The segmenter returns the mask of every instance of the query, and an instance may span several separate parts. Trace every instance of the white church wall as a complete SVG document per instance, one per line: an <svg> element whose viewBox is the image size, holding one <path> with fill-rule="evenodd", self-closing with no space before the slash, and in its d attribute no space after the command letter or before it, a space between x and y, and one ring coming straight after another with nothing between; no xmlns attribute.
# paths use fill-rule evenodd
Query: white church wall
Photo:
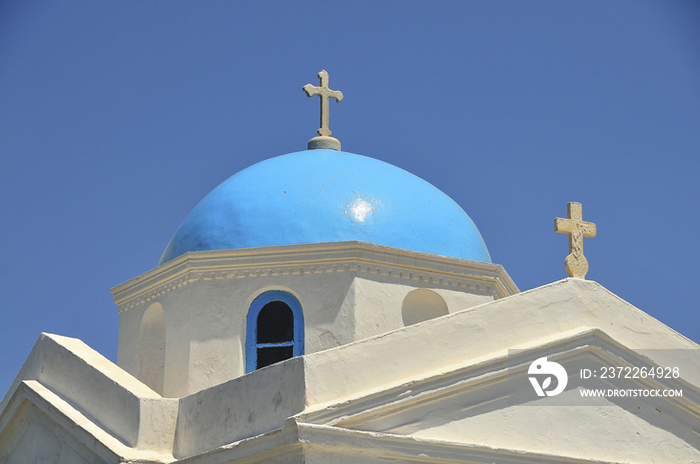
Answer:
<svg viewBox="0 0 700 464"><path fill-rule="evenodd" d="M127 312L121 312L119 317L118 338L117 364L127 372L136 377L138 376L139 362L139 352L133 344L138 342L134 335L140 332L141 323L148 305L146 304L136 306Z"/></svg>
<svg viewBox="0 0 700 464"><path fill-rule="evenodd" d="M165 311L167 340L165 383L165 397L180 397L188 393L226 380L236 375L235 359L241 355L240 347L237 342L237 308L235 303L240 301L240 292L231 290L220 281L212 279L202 279L160 296ZM230 292L230 300L225 297Z"/></svg>
<svg viewBox="0 0 700 464"><path fill-rule="evenodd" d="M426 283L411 280L410 284L388 282L385 277L379 276L372 279L357 277L354 281L355 307L354 316L357 321L353 340L359 340L400 328L405 326L404 319L405 300L411 292L418 291L423 294L432 294L444 304L444 314L440 311L435 312L433 308L427 308L428 301L413 301L417 305L422 306L424 320L462 310L486 302L493 301L493 296L439 288L434 283Z"/></svg>
<svg viewBox="0 0 700 464"><path fill-rule="evenodd" d="M247 460L252 464L306 464L307 462L301 445L291 449L279 450L282 452L273 452L265 453L261 456L256 456L251 460Z"/></svg>
<svg viewBox="0 0 700 464"><path fill-rule="evenodd" d="M166 336L164 394L168 397L179 397L245 374L245 343L248 311L253 300L266 291L279 290L291 293L299 299L304 313L305 337L305 352L314 352L338 344L346 343L353 340L353 317L346 312L354 309L343 303L353 276L349 274L342 275L302 273L289 276L267 276L263 278L232 280L200 280L157 297L164 310ZM119 361L124 370L134 369L138 364L140 340L136 338L142 325L143 312L130 310L121 314Z"/></svg>
<svg viewBox="0 0 700 464"><path fill-rule="evenodd" d="M449 313L454 313L486 303L495 300L492 295L477 294L468 292L458 291L440 288L431 288L429 289L439 295L444 301L448 309Z"/></svg>
<svg viewBox="0 0 700 464"><path fill-rule="evenodd" d="M77 340L44 335L36 345L10 393L15 400L4 399L0 411L0 462L16 453L15 462L44 457L29 449L48 450L79 462L83 455L71 440L24 425L21 440L12 434L28 415L18 394L23 388L36 394L30 403L48 405L41 411L54 410L66 420L57 428L83 434L83 442L104 443L144 462L145 450L166 461L170 452L179 458L205 453L186 462L209 462L230 453L247 462L308 462L342 462L375 463L387 458L422 461L426 447L443 448L458 457L465 447L497 454L523 452L622 461L625 455L634 456L638 462L659 462L666 451L693 463L699 452L687 438L695 437L696 401L700 377L700 361L697 357L684 360L680 366L690 397L659 406L660 414L652 405L643 412L589 408L564 425L558 425L575 412L565 407L537 418L542 424L533 427L531 409L520 404L510 407L491 398L482 412L463 414L466 409L473 408L480 389L495 394L486 376L504 377L502 360L510 348L542 350L557 346L570 357L574 347L590 347L590 340L572 345L569 341L582 335L609 339L617 348L606 347L601 351L627 357L633 348L655 347L698 350L698 346L593 282L570 278L524 293L286 361L192 393L177 400L163 398ZM354 276L342 301L359 306L363 293L376 295L381 282ZM386 293L388 301L398 302L393 323L402 323L401 304L415 287L391 284ZM635 454L615 445L628 427L640 436L623 439L639 451ZM215 281L207 283L210 292L229 292L229 284ZM294 294L304 305L313 300L314 292ZM606 416L605 427L592 432L585 429ZM248 306L258 293L280 286L260 287L245 300ZM161 298L166 322L171 296ZM425 288L439 296L446 301L445 289ZM201 346L204 352L222 350L213 343ZM651 358L661 366L675 361ZM506 433L492 434L482 432L498 428ZM559 443L546 442L548 436L562 439ZM606 435L596 448L596 434ZM197 300L193 285L189 301ZM477 384L468 382L473 374Z"/></svg>
<svg viewBox="0 0 700 464"><path fill-rule="evenodd" d="M0 462L7 464L26 464L31 463L54 464L106 464L106 462L93 452L86 445L75 438L45 414L37 407L26 402L15 419L12 433L0 441Z"/></svg>
<svg viewBox="0 0 700 464"><path fill-rule="evenodd" d="M440 424L424 425L423 429L410 434L414 437L459 442L463 442L468 437L468 443L518 450L536 449L539 453L569 456L603 462L624 462L645 463L672 462L685 463L700 462L700 451L681 437L689 434L687 429L669 417L665 418L667 430L651 423L639 416L638 411L631 412L613 404L606 406L542 406L522 405L509 407L459 420L443 417ZM575 402L580 395L578 390L566 391L565 396L572 397L571 402ZM690 431L698 445L697 432ZM560 395L557 399L561 402L566 399ZM498 436L494 436L493 430L499 430Z"/></svg>
<svg viewBox="0 0 700 464"><path fill-rule="evenodd" d="M331 348L403 327L402 304L407 295L418 287L411 285L387 283L385 277L361 278L348 273L305 273L234 280L203 279L162 295L143 312L138 307L121 314L119 365L165 396L176 398L245 374L245 348L247 317L251 302L262 293L273 290L284 291L295 295L301 304L304 316L304 353L311 353ZM435 293L448 303L453 311L491 300L491 295L480 295L443 289L433 289ZM165 348L161 354L160 339L155 340L149 311L157 311L159 307L163 309ZM164 361L164 373L156 374L156 364Z"/></svg>
<svg viewBox="0 0 700 464"><path fill-rule="evenodd" d="M148 307L142 318L139 337L139 368L137 378L161 395L163 394L164 386L164 381L166 345L166 328L163 308L161 304L156 302L148 306Z"/></svg>
<svg viewBox="0 0 700 464"><path fill-rule="evenodd" d="M537 452L552 455L571 456L581 459L593 459L597 462L636 462L643 463L666 462L663 456L674 456L674 462L700 462L700 439L697 434L697 415L692 398L697 398L698 389L683 383L683 397L668 398L648 396L609 399L601 398L581 398L579 388L658 388L652 379L583 381L575 375L570 376L566 391L555 397L538 398L530 388L527 369L530 361L544 355L551 356L571 374L579 372L582 367L592 368L633 362L639 356L610 339L600 329L582 332L567 338L565 334L553 344L534 345L531 349L519 353L521 361L511 358L513 365L496 356L488 360L470 361L464 366L445 367L445 372L382 391L382 404L375 403L371 394L348 402L332 412L311 413L300 420L330 422L336 427L411 437L422 440L438 440L484 447ZM692 370L694 364L677 364L681 371Z"/></svg>
<svg viewBox="0 0 700 464"><path fill-rule="evenodd" d="M277 429L282 428L286 419L304 410L306 403L303 358L294 358L247 375L200 391L181 399L173 454L177 457L185 457Z"/></svg>
<svg viewBox="0 0 700 464"><path fill-rule="evenodd" d="M19 388L22 381L36 381L49 392L53 392L104 430L130 447L157 450L170 450L177 411L176 400L163 400L159 395L79 340L55 335L42 334L35 345L6 397L0 405L0 412L7 406L11 394Z"/></svg>
<svg viewBox="0 0 700 464"><path fill-rule="evenodd" d="M403 301L411 290L426 288L440 296L452 313L518 291L500 265L462 260L355 242L189 253L113 289L120 313L118 365L167 397L177 398L246 373L246 337L247 315L253 300L266 291L278 290L294 295L301 305L304 322L304 353L311 353L342 345L404 326L402 311ZM165 354L158 352L161 341L146 340L142 335L156 328L147 311L153 304L162 305L165 328ZM156 374L153 367L165 357L163 374Z"/></svg>
<svg viewBox="0 0 700 464"><path fill-rule="evenodd" d="M378 449L362 449L353 443L328 443L327 446L304 445L303 464L344 464L350 462L354 464L385 464L388 462L407 463L412 461L403 461L396 458L395 453L388 453L384 450ZM389 459L385 454L394 454ZM417 460L411 460L415 463L421 461Z"/></svg>
<svg viewBox="0 0 700 464"><path fill-rule="evenodd" d="M380 389L385 385L396 385L403 381L410 382L429 374L432 368L435 374L448 367L462 365L473 360L507 356L509 349L518 349L549 342L573 333L600 328L620 342L633 349L644 349L650 346L660 348L655 353L654 361L663 366L676 365L677 359L663 359L664 348L669 351L682 349L697 350L697 345L608 291L595 282L578 279L567 279L536 289L443 317L417 324L321 353L311 354L305 357L308 367L308 402L322 404L330 401L339 400L368 388ZM689 382L700 385L700 359L689 359L684 375ZM365 353L370 350L377 355L369 360ZM333 364L345 366L342 371L332 369Z"/></svg>

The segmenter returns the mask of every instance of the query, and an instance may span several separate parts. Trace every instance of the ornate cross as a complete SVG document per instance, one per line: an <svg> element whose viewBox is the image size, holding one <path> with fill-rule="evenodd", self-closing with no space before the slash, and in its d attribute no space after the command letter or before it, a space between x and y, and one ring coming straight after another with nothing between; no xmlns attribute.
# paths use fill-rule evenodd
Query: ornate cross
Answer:
<svg viewBox="0 0 700 464"><path fill-rule="evenodd" d="M597 231L596 224L582 220L582 205L577 202L569 202L567 205L568 219L562 218L555 218L554 223L555 232L565 233L569 234L569 254L565 260L565 267L568 273L571 277L585 279L585 276L589 269L588 262L583 253L583 237L596 237Z"/></svg>
<svg viewBox="0 0 700 464"><path fill-rule="evenodd" d="M330 136L332 132L329 129L329 98L333 98L338 102L342 101L343 97L342 92L329 89L328 85L329 75L324 69L318 75L320 82L320 87L307 84L303 86L303 90L309 98L319 94L321 101L320 127L316 132L321 136Z"/></svg>

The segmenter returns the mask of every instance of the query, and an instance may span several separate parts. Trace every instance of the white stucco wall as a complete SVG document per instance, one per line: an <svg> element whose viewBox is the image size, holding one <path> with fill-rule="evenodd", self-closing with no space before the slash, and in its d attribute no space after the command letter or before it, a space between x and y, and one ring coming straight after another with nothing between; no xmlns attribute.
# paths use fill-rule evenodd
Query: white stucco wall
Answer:
<svg viewBox="0 0 700 464"><path fill-rule="evenodd" d="M73 437L33 405L27 404L16 419L15 428L15 433L0 441L0 462L7 464L26 464L31 463L54 464L106 464L106 462Z"/></svg>
<svg viewBox="0 0 700 464"><path fill-rule="evenodd" d="M245 371L245 351L247 315L252 301L262 293L273 290L285 291L295 296L301 304L304 320L304 353L312 353L342 345L402 327L402 303L408 293L419 288L431 289L443 299L450 313L461 310L517 290L500 266L364 244L356 241L348 244L320 244L260 249L189 253L169 264L158 268L113 290L120 312L118 365L143 380L166 397L180 397L243 375ZM150 331L144 329L144 313L154 305L162 306L165 320L165 363L161 381L151 368L144 370L142 358L146 356L151 360L160 360L162 355L143 352L144 347L156 350L161 345L140 339ZM259 253L269 253L273 248L275 263L259 264ZM193 270L192 260L203 261ZM358 261L363 252L369 257Z"/></svg>
<svg viewBox="0 0 700 464"><path fill-rule="evenodd" d="M455 462L586 462L668 462L698 462L700 449L696 431L700 378L700 347L593 282L568 278L537 289L419 323L279 363L173 400L162 397L77 340L43 334L5 399L0 404L0 462L134 462L341 462L376 463L388 460L431 463L437 458ZM581 359L597 359L602 365L642 355L632 350L651 347L690 353L682 360L663 352L646 353L658 366L676 362L682 375L683 398L645 400L635 408L621 402L590 406L582 412L566 404L549 411L546 397L537 409L522 402L511 405L499 387L509 375L504 359L512 348L536 359L548 353L566 365L568 372L578 372ZM369 290L381 282L355 277L349 287ZM386 292L387 301L400 301L396 287ZM517 372L526 377L528 361Z"/></svg>
<svg viewBox="0 0 700 464"><path fill-rule="evenodd" d="M99 436L104 449L105 444L140 452L146 450L151 456L170 454L175 429L178 407L177 400L165 399L79 340L56 335L42 334L35 345L0 407L0 443L7 437L7 432L17 428L10 422L26 414L19 410L26 400L41 406L48 425L40 427L45 431L51 431L52 423L60 419L63 423L59 429L64 429L68 423L74 430L68 435ZM25 430L37 439L44 440L42 432L30 427ZM84 445L94 448L99 440L91 439ZM70 443L59 437L55 441L65 444ZM0 451L7 449L0 444ZM22 452L18 455L26 457L26 453ZM61 451L60 455L69 456Z"/></svg>

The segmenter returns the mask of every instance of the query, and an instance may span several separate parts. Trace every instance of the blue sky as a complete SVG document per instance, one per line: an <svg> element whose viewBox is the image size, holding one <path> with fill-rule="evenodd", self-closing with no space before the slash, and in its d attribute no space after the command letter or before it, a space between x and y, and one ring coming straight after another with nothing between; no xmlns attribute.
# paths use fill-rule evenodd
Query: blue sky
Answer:
<svg viewBox="0 0 700 464"><path fill-rule="evenodd" d="M322 69L329 71L331 88L344 92L344 102L331 105L331 129L346 151L385 160L428 180L459 203L479 227L494 262L502 264L522 291L565 278L566 235L553 233L553 218L566 216L566 202L581 201L585 220L597 223L599 237L584 242L590 268L588 277L693 340L700 341L699 269L700 191L700 3L672 1L566 2L562 1L242 2L127 1L113 2L9 1L0 4L0 244L0 391L6 392L41 331L77 337L116 362L118 314L108 289L156 266L172 234L199 201L227 177L260 160L304 149L318 126L318 99L310 100L300 89Z"/></svg>

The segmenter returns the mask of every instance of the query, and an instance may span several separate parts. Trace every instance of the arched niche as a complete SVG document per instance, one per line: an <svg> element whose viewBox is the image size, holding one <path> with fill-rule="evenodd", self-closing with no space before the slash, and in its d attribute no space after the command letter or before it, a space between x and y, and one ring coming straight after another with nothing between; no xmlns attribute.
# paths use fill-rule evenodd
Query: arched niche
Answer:
<svg viewBox="0 0 700 464"><path fill-rule="evenodd" d="M254 299L250 307L247 318L246 345L246 373L251 372L257 369L303 354L304 346L304 324L302 308L296 297L290 293L278 290L272 290L263 293Z"/></svg>
<svg viewBox="0 0 700 464"><path fill-rule="evenodd" d="M163 307L157 302L150 305L146 310L141 321L139 343L139 366L137 378L152 389L162 395L164 388L165 358L165 344L166 340L165 327L165 319Z"/></svg>
<svg viewBox="0 0 700 464"><path fill-rule="evenodd" d="M435 292L427 289L417 289L410 292L404 299L402 305L402 316L404 327L448 314L448 308L443 298Z"/></svg>

